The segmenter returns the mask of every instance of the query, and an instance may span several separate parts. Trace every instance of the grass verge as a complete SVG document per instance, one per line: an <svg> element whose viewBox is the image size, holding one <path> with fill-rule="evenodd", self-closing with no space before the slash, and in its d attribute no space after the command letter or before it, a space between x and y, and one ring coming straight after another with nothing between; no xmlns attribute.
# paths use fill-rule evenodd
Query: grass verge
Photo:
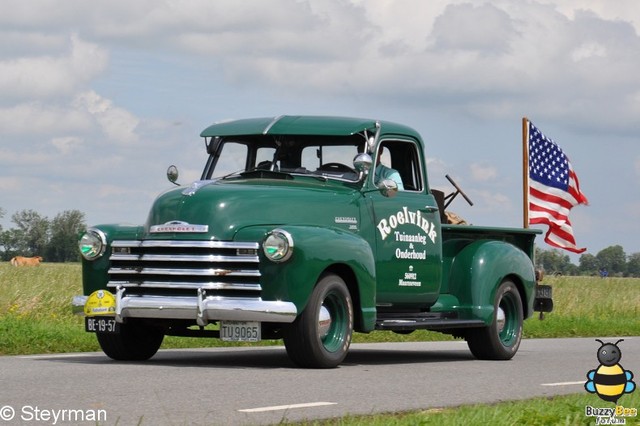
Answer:
<svg viewBox="0 0 640 426"><path fill-rule="evenodd" d="M613 404L601 401L593 395L585 394L533 399L522 401L513 401L490 405L472 405L456 407L432 409L414 412L359 416L345 416L341 418L319 421L294 423L306 426L402 426L408 425L433 426L485 425L502 426L528 425L533 426L562 425L581 425L612 424L614 423L597 423L596 417L586 415L586 407L614 408ZM640 392L635 392L619 398L618 406L629 408L635 408L640 407ZM639 424L639 416L631 417L616 416L616 421L625 420L625 425L632 425Z"/></svg>

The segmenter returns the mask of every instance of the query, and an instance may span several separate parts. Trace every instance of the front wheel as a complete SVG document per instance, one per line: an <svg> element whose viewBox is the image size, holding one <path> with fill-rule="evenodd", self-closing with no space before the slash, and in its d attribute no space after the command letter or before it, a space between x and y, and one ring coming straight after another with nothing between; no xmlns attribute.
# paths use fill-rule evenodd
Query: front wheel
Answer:
<svg viewBox="0 0 640 426"><path fill-rule="evenodd" d="M345 283L339 276L332 274L327 274L320 279L314 289L306 307L293 323L286 328L284 335L284 343L290 359L299 366L313 368L333 368L340 364L345 358L349 348L353 331L353 312L352 299Z"/></svg>
<svg viewBox="0 0 640 426"><path fill-rule="evenodd" d="M476 358L484 360L509 360L516 354L522 338L523 318L523 309L520 294L514 283L510 281L504 281L499 287L496 293L494 305L494 316L491 326L475 329L468 329L466 337L468 347Z"/></svg>
<svg viewBox="0 0 640 426"><path fill-rule="evenodd" d="M122 361L140 361L149 359L157 352L163 340L164 336L162 330L134 322L124 323L120 325L120 333L116 334L111 334L97 333L97 339L104 353L112 359Z"/></svg>

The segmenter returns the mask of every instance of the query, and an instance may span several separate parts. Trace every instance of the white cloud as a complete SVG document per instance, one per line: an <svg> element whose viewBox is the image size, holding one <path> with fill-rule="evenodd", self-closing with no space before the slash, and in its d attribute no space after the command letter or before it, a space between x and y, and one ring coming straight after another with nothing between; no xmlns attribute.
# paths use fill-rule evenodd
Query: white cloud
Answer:
<svg viewBox="0 0 640 426"><path fill-rule="evenodd" d="M498 212L502 214L508 211L513 211L515 207L513 198L503 194L485 190L474 190L472 194L474 205L480 212Z"/></svg>
<svg viewBox="0 0 640 426"><path fill-rule="evenodd" d="M120 144L125 144L135 142L139 139L136 129L140 121L137 117L125 109L114 106L112 101L104 98L93 91L89 91L78 94L72 101L65 103L55 103L31 102L18 104L7 108L0 108L0 126L6 134L38 134L47 135L53 140L66 140L77 139L80 134L92 135L95 140L95 133L99 132L105 135L109 141Z"/></svg>
<svg viewBox="0 0 640 426"><path fill-rule="evenodd" d="M86 110L94 119L106 136L113 142L123 144L135 142L138 140L136 129L140 121L135 115L122 108L115 107L111 101L102 97L93 91L89 91L78 95L74 102L74 106L81 110Z"/></svg>
<svg viewBox="0 0 640 426"><path fill-rule="evenodd" d="M471 175L474 180L479 181L487 181L494 180L497 176L497 171L495 167L491 166L484 165L476 163L472 163L470 167L471 171Z"/></svg>
<svg viewBox="0 0 640 426"><path fill-rule="evenodd" d="M606 49L602 44L594 42L588 42L579 46L571 52L571 59L575 62L591 58L598 57L606 57L607 53Z"/></svg>
<svg viewBox="0 0 640 426"><path fill-rule="evenodd" d="M105 50L97 45L83 41L76 35L70 35L69 50L64 55L56 56L45 55L41 56L26 56L10 58L0 61L0 93L4 103L9 99L20 100L49 98L62 95L67 96L87 84L105 69L108 61L108 56Z"/></svg>
<svg viewBox="0 0 640 426"><path fill-rule="evenodd" d="M53 135L61 133L84 131L88 130L90 126L89 118L86 112L64 105L60 105L49 103L37 102L32 102L22 103L6 108L0 108L0 126L5 134L38 134Z"/></svg>
<svg viewBox="0 0 640 426"><path fill-rule="evenodd" d="M7 167L13 167L18 166L23 167L34 166L41 167L47 165L51 159L46 152L39 149L30 149L18 151L14 149L2 148L0 151L0 165Z"/></svg>
<svg viewBox="0 0 640 426"><path fill-rule="evenodd" d="M442 15L438 17L434 23L433 28L429 37L432 41L434 48L444 52L461 51L473 51L485 54L498 54L508 52L510 48L510 41L516 34L515 24L506 12L490 4L484 4L477 6L473 6L469 4L451 5L447 6Z"/></svg>
<svg viewBox="0 0 640 426"><path fill-rule="evenodd" d="M11 176L7 177L0 177L0 190L8 192L13 192L20 189L22 185L23 181L22 179L16 176Z"/></svg>
<svg viewBox="0 0 640 426"><path fill-rule="evenodd" d="M68 154L76 150L77 147L81 146L84 142L82 138L76 137L70 136L72 137L56 137L51 140L52 145L62 154Z"/></svg>
<svg viewBox="0 0 640 426"><path fill-rule="evenodd" d="M594 127L594 115L602 127L633 126L638 106L628 94L637 92L636 70L640 68L640 57L627 52L640 50L636 28L640 28L640 13L634 1L605 2L592 0L557 3L541 0L524 3L502 0L480 3L464 1L403 1L402 6L384 1L255 1L100 1L90 3L41 0L36 8L25 8L21 2L11 2L5 17L0 19L14 39L19 26L35 49L58 42L61 33L71 26L78 35L71 37L69 52L61 56L16 57L0 62L0 73L8 76L0 86L0 94L15 96L54 96L61 93L86 91L88 83L106 70L109 46L187 54L186 58L215 68L237 87L260 86L294 97L317 93L340 98L365 95L389 103L414 103L422 108L450 108L483 118L506 117L519 110L538 117L554 117ZM621 95L623 101L607 108L605 100L612 92ZM42 30L53 26L58 21L49 38L42 36Z"/></svg>

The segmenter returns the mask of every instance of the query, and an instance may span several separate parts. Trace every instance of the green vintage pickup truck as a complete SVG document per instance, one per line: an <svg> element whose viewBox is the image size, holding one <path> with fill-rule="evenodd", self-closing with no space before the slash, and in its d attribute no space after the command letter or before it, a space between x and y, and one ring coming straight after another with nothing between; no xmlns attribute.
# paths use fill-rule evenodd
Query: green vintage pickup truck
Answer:
<svg viewBox="0 0 640 426"><path fill-rule="evenodd" d="M397 123L355 118L306 116L284 116L221 122L202 131L208 156L200 179L187 186L173 187L157 197L143 226L102 225L89 228L80 238L84 295L73 297L72 309L85 317L86 331L95 332L102 350L115 360L145 360L155 355L165 335L211 337L229 341L254 341L283 338L289 358L299 367L330 368L339 365L347 355L353 332L368 333L376 329L406 334L419 329L435 330L465 339L476 358L510 360L519 349L524 318L552 310L551 287L540 285L532 261L536 231L447 224L442 192L430 190L422 138L414 129ZM177 169L169 168L169 180L177 182Z"/></svg>

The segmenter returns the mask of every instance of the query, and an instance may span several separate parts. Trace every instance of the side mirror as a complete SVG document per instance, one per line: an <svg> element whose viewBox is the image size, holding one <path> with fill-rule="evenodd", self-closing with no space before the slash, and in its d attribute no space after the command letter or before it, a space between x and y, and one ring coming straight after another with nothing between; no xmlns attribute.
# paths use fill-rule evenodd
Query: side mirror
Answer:
<svg viewBox="0 0 640 426"><path fill-rule="evenodd" d="M380 192L383 196L391 198L396 196L398 189L398 185L394 180L390 179L384 179L378 184L378 188Z"/></svg>
<svg viewBox="0 0 640 426"><path fill-rule="evenodd" d="M177 180L179 175L178 168L174 165L170 165L172 166L169 166L166 173L167 175L167 179L172 183L179 186L177 182Z"/></svg>

